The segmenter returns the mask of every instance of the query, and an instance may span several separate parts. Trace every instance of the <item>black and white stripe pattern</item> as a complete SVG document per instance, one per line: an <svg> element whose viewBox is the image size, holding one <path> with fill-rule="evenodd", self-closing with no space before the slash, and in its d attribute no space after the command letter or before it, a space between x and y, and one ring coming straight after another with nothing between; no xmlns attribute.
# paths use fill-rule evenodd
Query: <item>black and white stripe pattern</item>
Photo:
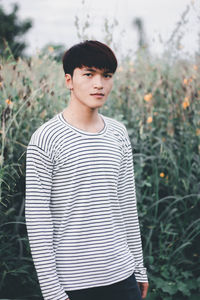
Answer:
<svg viewBox="0 0 200 300"><path fill-rule="evenodd" d="M45 300L67 300L66 291L108 285L122 280L129 277L134 271L137 280L141 282L147 282L146 270L143 265L143 259L140 232L137 213L132 149L126 127L120 122L100 114L104 122L104 128L98 133L90 133L74 127L65 120L61 112L38 128L33 134L27 148L26 165L26 201L25 212L28 235L32 254L43 296Z"/></svg>

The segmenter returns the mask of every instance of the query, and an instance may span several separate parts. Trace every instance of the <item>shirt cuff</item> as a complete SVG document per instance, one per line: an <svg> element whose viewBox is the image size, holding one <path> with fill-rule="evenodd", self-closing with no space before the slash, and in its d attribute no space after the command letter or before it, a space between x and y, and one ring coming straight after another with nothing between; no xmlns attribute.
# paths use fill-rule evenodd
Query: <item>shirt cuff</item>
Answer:
<svg viewBox="0 0 200 300"><path fill-rule="evenodd" d="M136 281L139 282L148 282L148 280L146 268L138 268L140 269L135 269L134 273L135 275Z"/></svg>

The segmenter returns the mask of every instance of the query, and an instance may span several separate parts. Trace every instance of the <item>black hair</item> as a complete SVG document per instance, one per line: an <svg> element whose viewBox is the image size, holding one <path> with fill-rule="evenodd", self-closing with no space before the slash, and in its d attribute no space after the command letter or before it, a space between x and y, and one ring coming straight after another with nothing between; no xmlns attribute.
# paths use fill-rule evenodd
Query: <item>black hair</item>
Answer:
<svg viewBox="0 0 200 300"><path fill-rule="evenodd" d="M111 73L115 73L117 66L117 60L112 50L105 44L95 40L85 40L85 41L77 44L73 46L65 52L62 59L63 63L63 67L65 74L71 74L73 77L73 72L75 68L92 67L100 69L104 69Z"/></svg>

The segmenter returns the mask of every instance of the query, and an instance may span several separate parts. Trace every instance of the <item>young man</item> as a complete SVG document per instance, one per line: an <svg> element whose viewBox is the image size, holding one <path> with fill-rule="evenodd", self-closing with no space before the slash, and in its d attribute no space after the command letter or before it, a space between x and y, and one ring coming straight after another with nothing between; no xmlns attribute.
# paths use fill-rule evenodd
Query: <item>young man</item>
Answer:
<svg viewBox="0 0 200 300"><path fill-rule="evenodd" d="M34 132L27 148L26 173L26 204L25 208L27 228L33 258L44 300L138 300L142 298L146 297L148 286L146 271L143 265L143 256L136 204L134 173L131 143L125 126L120 122L98 113L98 109L104 105L113 86L113 76L117 67L117 61L115 55L109 47L97 41L85 41L70 48L63 56L63 65L67 87L72 91L68 106L64 110L42 125Z"/></svg>

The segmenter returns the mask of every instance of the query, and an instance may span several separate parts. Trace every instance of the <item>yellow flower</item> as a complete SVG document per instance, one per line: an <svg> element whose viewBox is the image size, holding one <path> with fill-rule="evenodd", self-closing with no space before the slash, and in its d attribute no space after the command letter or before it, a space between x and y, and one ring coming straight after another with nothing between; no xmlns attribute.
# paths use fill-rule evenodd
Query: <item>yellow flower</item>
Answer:
<svg viewBox="0 0 200 300"><path fill-rule="evenodd" d="M183 102L182 105L185 110L189 105L189 103L187 102Z"/></svg>
<svg viewBox="0 0 200 300"><path fill-rule="evenodd" d="M189 101L189 97L185 97L183 104L182 102L182 106L185 110L190 104Z"/></svg>
<svg viewBox="0 0 200 300"><path fill-rule="evenodd" d="M51 46L49 46L48 49L49 52L54 52L54 48Z"/></svg>
<svg viewBox="0 0 200 300"><path fill-rule="evenodd" d="M199 136L200 134L200 128L197 128L196 131L196 135Z"/></svg>
<svg viewBox="0 0 200 300"><path fill-rule="evenodd" d="M123 67L121 66L118 67L118 72L122 72L123 71Z"/></svg>
<svg viewBox="0 0 200 300"><path fill-rule="evenodd" d="M186 78L183 80L183 84L187 85L188 83L188 79Z"/></svg>
<svg viewBox="0 0 200 300"><path fill-rule="evenodd" d="M11 103L13 102L9 99L6 99L5 102L9 105L13 104Z"/></svg>
<svg viewBox="0 0 200 300"><path fill-rule="evenodd" d="M153 119L150 115L147 119L147 123L152 123Z"/></svg>
<svg viewBox="0 0 200 300"><path fill-rule="evenodd" d="M160 178L161 176L162 178L166 176L165 175L162 171L160 174Z"/></svg>
<svg viewBox="0 0 200 300"><path fill-rule="evenodd" d="M46 110L43 110L40 114L40 116L43 120L45 118L46 114Z"/></svg>
<svg viewBox="0 0 200 300"><path fill-rule="evenodd" d="M3 86L3 82L0 82L0 87Z"/></svg>
<svg viewBox="0 0 200 300"><path fill-rule="evenodd" d="M149 101L152 99L152 93L149 93L144 96L144 100L148 102Z"/></svg>
<svg viewBox="0 0 200 300"><path fill-rule="evenodd" d="M196 65L194 65L193 68L194 70L198 70L198 66Z"/></svg>

